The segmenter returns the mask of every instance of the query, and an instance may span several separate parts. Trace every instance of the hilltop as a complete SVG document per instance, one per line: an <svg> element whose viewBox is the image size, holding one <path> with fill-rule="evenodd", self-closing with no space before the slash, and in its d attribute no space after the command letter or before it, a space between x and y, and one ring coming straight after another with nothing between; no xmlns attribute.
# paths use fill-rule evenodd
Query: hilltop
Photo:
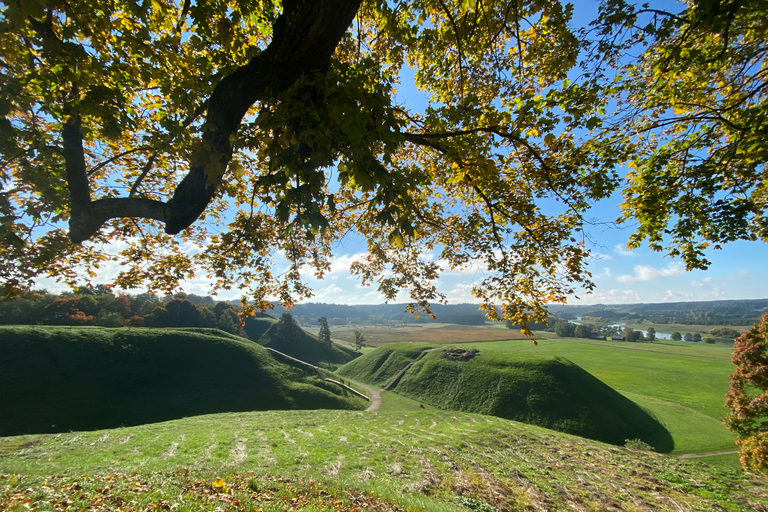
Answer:
<svg viewBox="0 0 768 512"><path fill-rule="evenodd" d="M212 329L82 328L37 326L33 327L0 327L0 387L3 391L0 403L0 435L94 429L143 424L195 415L219 412L280 409L363 408L367 405L363 400L348 396L338 387L320 380L314 372L302 366L276 360L265 350L253 342Z"/></svg>
<svg viewBox="0 0 768 512"><path fill-rule="evenodd" d="M659 422L633 402L565 358L554 356L525 353L485 353L481 347L477 353L456 349L470 356L454 358L442 347L403 343L383 345L339 369L340 375L370 384L383 386L389 384L389 388L403 395L438 408L485 414L524 422L622 446L627 439L639 439L664 453L673 449L672 437ZM399 371L412 361L413 365L395 381Z"/></svg>
<svg viewBox="0 0 768 512"><path fill-rule="evenodd" d="M271 348L312 364L331 366L344 364L360 355L356 352L349 348L333 343L329 345L323 343L315 336L297 327L293 331L288 339L281 338L278 333L278 319L266 314L259 314L246 318L244 329L249 339L265 347Z"/></svg>

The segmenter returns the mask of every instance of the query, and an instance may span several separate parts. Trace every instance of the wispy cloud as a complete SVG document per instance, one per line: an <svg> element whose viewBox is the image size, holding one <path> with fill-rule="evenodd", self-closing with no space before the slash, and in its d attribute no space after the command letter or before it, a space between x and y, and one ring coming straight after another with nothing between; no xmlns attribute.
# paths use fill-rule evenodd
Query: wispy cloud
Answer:
<svg viewBox="0 0 768 512"><path fill-rule="evenodd" d="M624 256L637 256L637 254L632 251L628 249L622 244L616 244L613 249L613 252L619 255Z"/></svg>
<svg viewBox="0 0 768 512"><path fill-rule="evenodd" d="M671 277L683 274L685 270L682 262L671 262L664 268L656 268L644 265L638 265L634 267L634 275L630 275L626 274L617 276L616 280L619 282L628 282L649 281L661 278Z"/></svg>

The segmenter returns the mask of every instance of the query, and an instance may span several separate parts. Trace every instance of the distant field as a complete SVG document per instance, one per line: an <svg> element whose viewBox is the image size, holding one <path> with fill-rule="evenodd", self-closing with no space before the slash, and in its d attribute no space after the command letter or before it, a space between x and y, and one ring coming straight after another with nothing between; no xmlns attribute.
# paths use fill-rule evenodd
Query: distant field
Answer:
<svg viewBox="0 0 768 512"><path fill-rule="evenodd" d="M354 342L354 331L359 330L364 334L367 345L375 347L394 342L438 343L442 344L451 343L498 341L516 339L526 339L519 331L499 327L499 325L467 326L452 324L429 323L431 324L411 324L400 327L354 326L345 326L331 327L333 339L350 343Z"/></svg>
<svg viewBox="0 0 768 512"><path fill-rule="evenodd" d="M652 413L671 433L675 444L673 453L701 452L734 449L735 436L721 424L725 413L724 396L728 389L730 373L734 370L730 362L732 347L680 342L634 343L568 339L540 339L538 347L524 341L469 344L487 354L495 352L506 353L525 352L565 357Z"/></svg>

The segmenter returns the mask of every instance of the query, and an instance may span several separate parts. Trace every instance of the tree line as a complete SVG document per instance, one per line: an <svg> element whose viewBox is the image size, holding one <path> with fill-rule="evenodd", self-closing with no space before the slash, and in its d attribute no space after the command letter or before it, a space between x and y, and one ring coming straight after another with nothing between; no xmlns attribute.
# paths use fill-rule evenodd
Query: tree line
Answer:
<svg viewBox="0 0 768 512"><path fill-rule="evenodd" d="M149 293L133 295L115 294L110 287L99 285L92 288L81 288L58 295L42 291L34 291L23 294L10 301L0 301L0 324L93 326L114 327L186 327L216 328L232 334L243 334L242 323L238 310L234 305L222 301L216 302L212 298L180 293L172 296L158 297Z"/></svg>

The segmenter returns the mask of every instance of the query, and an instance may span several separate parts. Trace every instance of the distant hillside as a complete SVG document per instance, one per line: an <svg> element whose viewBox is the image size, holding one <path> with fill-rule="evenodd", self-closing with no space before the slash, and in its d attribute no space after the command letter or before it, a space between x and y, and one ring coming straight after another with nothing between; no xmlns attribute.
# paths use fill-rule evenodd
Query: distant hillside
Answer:
<svg viewBox="0 0 768 512"><path fill-rule="evenodd" d="M338 387L321 381L304 368L277 361L255 343L215 330L152 329L146 328L122 329L52 327L0 327L0 435L39 432L58 432L135 425L209 413L278 409L365 408L362 400L344 396Z"/></svg>
<svg viewBox="0 0 768 512"><path fill-rule="evenodd" d="M665 324L714 325L732 325L737 326L754 324L768 309L768 299L756 299L752 300L731 300L644 304L555 305L550 307L550 311L557 316L567 319L583 316L600 317L610 322L632 323L643 320Z"/></svg>
<svg viewBox="0 0 768 512"><path fill-rule="evenodd" d="M316 303L298 304L292 311L295 316L305 322L315 323L318 317L326 317L332 325L357 324L367 323L378 324L405 323L428 323L432 322L451 323L466 325L482 325L486 320L485 314L480 311L478 304L459 304L451 305L433 304L432 310L436 317L434 321L424 314L417 318L412 314L406 312L406 304L350 305Z"/></svg>
<svg viewBox="0 0 768 512"><path fill-rule="evenodd" d="M629 323L645 320L658 323L666 323L708 325L750 325L756 322L764 312L768 310L768 299L755 299L646 304L552 305L548 308L552 314L567 319L583 316L601 317L610 322ZM423 315L417 319L412 315L405 312L406 304L350 305L312 303L299 305L291 312L306 323L315 323L317 318L325 315L332 324L361 323L381 324L412 323L428 323L434 321ZM485 321L485 317L476 304L466 304L446 305L437 304L432 307L438 322L471 325L480 325Z"/></svg>
<svg viewBox="0 0 768 512"><path fill-rule="evenodd" d="M393 388L396 392L439 408L486 414L537 425L622 446L626 439L641 439L663 453L673 449L672 437L661 424L633 402L565 358L519 354L483 353L482 348L478 355L466 361L441 358L441 350L431 351L404 374ZM382 385L397 373L397 369L412 361L425 347L408 347L404 344L390 344L369 352L341 369L339 374L368 383Z"/></svg>
<svg viewBox="0 0 768 512"><path fill-rule="evenodd" d="M275 349L298 359L317 365L327 364L336 365L347 363L360 354L351 349L337 344L326 345L319 341L316 336L299 329L287 340L281 339L277 334L277 326L279 321L270 315L260 314L246 319L244 330L250 339L263 346Z"/></svg>

